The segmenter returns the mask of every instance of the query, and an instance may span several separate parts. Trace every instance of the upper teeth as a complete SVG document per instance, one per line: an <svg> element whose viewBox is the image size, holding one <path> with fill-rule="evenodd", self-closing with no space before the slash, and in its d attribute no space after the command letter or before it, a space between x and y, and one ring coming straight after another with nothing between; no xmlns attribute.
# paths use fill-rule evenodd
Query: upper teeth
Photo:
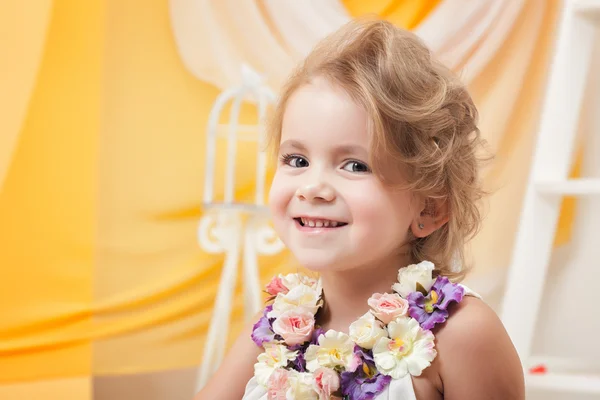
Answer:
<svg viewBox="0 0 600 400"><path fill-rule="evenodd" d="M301 220L304 226L315 227L337 227L339 223L335 221L314 219L302 218L301 219Z"/></svg>

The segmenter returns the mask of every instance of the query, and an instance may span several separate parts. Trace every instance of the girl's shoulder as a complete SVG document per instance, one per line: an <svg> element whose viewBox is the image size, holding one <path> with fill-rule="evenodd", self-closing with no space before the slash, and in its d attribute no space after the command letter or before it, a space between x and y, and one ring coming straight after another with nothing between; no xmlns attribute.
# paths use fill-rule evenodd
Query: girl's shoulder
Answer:
<svg viewBox="0 0 600 400"><path fill-rule="evenodd" d="M484 302L476 296L465 296L461 302L453 305L450 311L451 317L435 331L436 345L438 352L437 366L445 398L487 398L492 392L497 399L524 399L524 382L522 365L508 334L496 313Z"/></svg>
<svg viewBox="0 0 600 400"><path fill-rule="evenodd" d="M194 400L233 399L241 399L245 390L246 384L252 376L253 367L257 358L261 351L251 339L251 334L256 321L261 317L262 313L252 317L252 322L247 324L229 350L227 355L208 383L194 398Z"/></svg>

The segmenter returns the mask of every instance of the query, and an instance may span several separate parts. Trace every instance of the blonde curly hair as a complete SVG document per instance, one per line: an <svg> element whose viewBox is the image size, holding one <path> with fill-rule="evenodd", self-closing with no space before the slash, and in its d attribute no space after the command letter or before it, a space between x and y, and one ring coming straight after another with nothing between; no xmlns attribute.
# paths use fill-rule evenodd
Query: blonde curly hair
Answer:
<svg viewBox="0 0 600 400"><path fill-rule="evenodd" d="M459 281L466 273L464 248L478 230L481 219L478 203L484 194L478 176L480 162L479 149L484 144L477 126L478 112L465 86L450 70L434 59L430 51L415 34L380 20L354 20L320 42L292 74L284 86L270 122L268 133L269 142L276 152L280 142L283 117L288 99L295 90L317 76L325 78L347 91L352 98L367 111L369 118L369 131L372 136L371 163L373 170L384 182L397 185L390 177L402 174L403 186L427 201L431 200L425 212L436 213L435 204L446 203L449 221L427 237L417 239L409 232L412 262L428 260L436 264L436 273ZM463 268L457 269L458 262Z"/></svg>

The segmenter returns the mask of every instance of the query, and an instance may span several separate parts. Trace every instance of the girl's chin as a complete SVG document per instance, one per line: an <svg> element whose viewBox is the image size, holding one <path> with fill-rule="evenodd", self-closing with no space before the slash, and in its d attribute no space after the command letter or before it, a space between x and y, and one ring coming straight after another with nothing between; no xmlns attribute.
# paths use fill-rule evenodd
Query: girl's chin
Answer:
<svg viewBox="0 0 600 400"><path fill-rule="evenodd" d="M298 261L301 266L306 269L316 273L335 272L339 272L351 269L348 262L340 263L339 260L328 260L321 258L316 257L316 258L309 257L303 256L305 257L297 257Z"/></svg>

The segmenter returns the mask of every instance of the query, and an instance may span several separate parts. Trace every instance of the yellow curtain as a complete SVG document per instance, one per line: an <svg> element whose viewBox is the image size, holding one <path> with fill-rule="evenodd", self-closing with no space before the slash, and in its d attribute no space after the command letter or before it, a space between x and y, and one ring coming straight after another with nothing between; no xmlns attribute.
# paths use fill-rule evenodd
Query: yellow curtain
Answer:
<svg viewBox="0 0 600 400"><path fill-rule="evenodd" d="M4 399L21 398L57 398L71 394L82 400L90 396L92 312L96 194L97 150L100 122L100 79L105 18L101 1L56 0L32 2L4 2L0 5L1 47L3 58L0 68L2 120L0 155L0 262L2 278L0 284L0 397ZM24 385L20 380L62 378L57 381Z"/></svg>
<svg viewBox="0 0 600 400"><path fill-rule="evenodd" d="M17 140L32 93L41 62L50 16L52 0L39 0L34 8L26 2L0 2L0 50L4 56L3 61L0 65L0 93L7 94L0 97L0 121L2 121L2 133L0 137L0 190L16 146Z"/></svg>
<svg viewBox="0 0 600 400"><path fill-rule="evenodd" d="M141 372L198 365L216 291L223 256L203 254L196 241L204 172L204 134L208 113L219 90L195 79L181 64L169 24L167 1L143 2L56 0L39 3L47 6L31 7L16 0L0 5L1 50L14 55L15 65L0 65L0 89L11 89L2 96L2 133L0 144L0 226L2 279L0 285L0 384L0 398L10 398L6 389L24 390L8 382L27 380ZM510 237L518 218L501 225L503 203L518 211L529 160L558 2L550 1L540 17L529 3L514 31L492 62L471 86L484 116L483 131L495 129L500 160L487 175L489 182L510 187L493 196L491 217L476 249L483 254L497 236ZM352 16L375 12L402 27L413 28L440 2L423 0L373 1L346 0L344 4ZM502 129L495 128L494 109L502 102L501 89L521 76L519 65L527 71L516 105L504 113L510 117ZM261 259L261 279L265 282L276 271L294 267L289 253ZM247 148L239 156L240 196L252 188L253 178L243 166L253 164L253 149ZM236 292L231 337L241 328L241 291ZM255 117L253 108L245 108L241 119L249 121ZM527 51L535 42L533 57L527 59ZM491 229L503 226L505 236Z"/></svg>
<svg viewBox="0 0 600 400"><path fill-rule="evenodd" d="M56 400L90 400L93 398L92 393L92 379L88 376L76 376L78 377L61 378L46 380L27 381L5 384L0 384L0 399L5 400L28 400L33 399ZM66 362L69 360L60 360Z"/></svg>
<svg viewBox="0 0 600 400"><path fill-rule="evenodd" d="M369 1L361 0L343 0L343 3L349 13L353 17L357 17L374 14L393 23L398 26L411 30L418 26L421 21L439 4L441 0L431 0L427 1L419 0L373 0Z"/></svg>

